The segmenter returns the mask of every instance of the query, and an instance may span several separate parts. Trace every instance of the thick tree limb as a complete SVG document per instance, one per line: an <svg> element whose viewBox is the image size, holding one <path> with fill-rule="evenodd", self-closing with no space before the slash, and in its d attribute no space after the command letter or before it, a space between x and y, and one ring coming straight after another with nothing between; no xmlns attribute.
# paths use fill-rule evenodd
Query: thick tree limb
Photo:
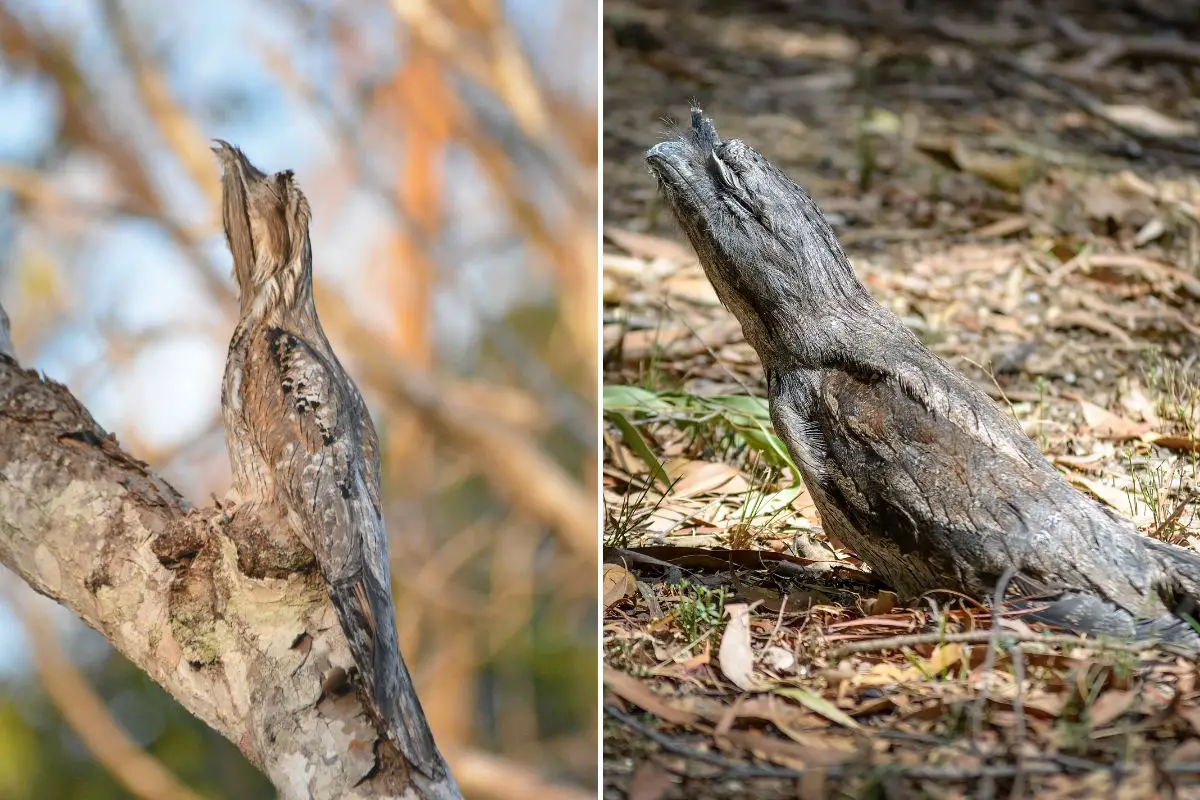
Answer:
<svg viewBox="0 0 1200 800"><path fill-rule="evenodd" d="M457 796L452 783L432 782L408 770L390 745L381 741L356 696L334 679L353 663L319 575L305 568L295 546L266 526L235 511L232 520L190 509L185 500L143 463L124 453L65 387L21 368L11 356L0 352L0 560L40 592L70 608L194 714L234 742L272 780L283 798L437 798Z"/></svg>

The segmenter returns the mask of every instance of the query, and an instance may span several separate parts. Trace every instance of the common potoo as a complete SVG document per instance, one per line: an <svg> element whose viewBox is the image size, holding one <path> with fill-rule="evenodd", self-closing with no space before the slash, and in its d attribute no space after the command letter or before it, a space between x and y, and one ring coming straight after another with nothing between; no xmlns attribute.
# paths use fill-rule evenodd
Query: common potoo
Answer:
<svg viewBox="0 0 1200 800"><path fill-rule="evenodd" d="M260 507L271 518L285 521L317 560L371 706L392 740L416 770L436 779L444 769L398 646L391 589L387 535L382 514L380 463L377 435L363 398L331 349L314 304L308 203L289 170L268 176L253 166L239 149L218 141L213 149L222 164L223 222L239 295L240 319L230 344L222 392L223 417L232 471L233 492L240 506Z"/></svg>

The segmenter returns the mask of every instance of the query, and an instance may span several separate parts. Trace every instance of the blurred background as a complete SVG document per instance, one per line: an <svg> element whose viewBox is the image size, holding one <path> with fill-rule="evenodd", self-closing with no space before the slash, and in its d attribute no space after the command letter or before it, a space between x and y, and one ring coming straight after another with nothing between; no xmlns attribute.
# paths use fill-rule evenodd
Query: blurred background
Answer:
<svg viewBox="0 0 1200 800"><path fill-rule="evenodd" d="M598 49L596 0L543 3L536 0L355 0L334 4L296 0L209 0L204 2L0 0L0 294L21 363L66 384L128 451L150 463L197 506L228 489L228 463L219 416L220 378L236 312L229 258L220 232L218 171L208 140L227 138L264 171L294 170L312 205L317 306L333 345L367 397L384 446L384 478L402 645L440 746L446 753L484 753L499 770L483 796L513 796L522 775L594 792L596 768L596 262ZM79 726L62 686L89 689L136 744L202 797L271 798L273 790L233 746L198 722L83 625L0 570L0 798L130 797Z"/></svg>

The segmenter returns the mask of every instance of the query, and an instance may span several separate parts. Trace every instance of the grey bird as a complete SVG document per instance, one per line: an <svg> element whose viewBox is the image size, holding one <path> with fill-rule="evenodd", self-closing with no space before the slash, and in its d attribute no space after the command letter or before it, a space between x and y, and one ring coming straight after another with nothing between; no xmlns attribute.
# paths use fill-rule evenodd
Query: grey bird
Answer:
<svg viewBox="0 0 1200 800"><path fill-rule="evenodd" d="M764 366L773 424L799 467L827 531L850 548L900 594L910 599L930 590L951 589L985 600L1003 582L1015 594L1039 599L1029 605L1041 619L1078 631L1120 638L1154 637L1196 649L1200 643L1193 617L1200 594L1200 554L1140 535L1132 524L1066 482L1010 416L965 377L927 349L893 313L879 305L857 279L833 231L809 195L764 156L740 140L723 140L709 119L694 108L690 128L647 153L650 168L723 304L735 315Z"/></svg>
<svg viewBox="0 0 1200 800"><path fill-rule="evenodd" d="M255 168L239 149L219 140L213 148L222 165L223 221L240 302L240 319L230 342L222 391L222 412L232 471L232 495L240 506L254 508L265 518L283 521L315 556L348 643L371 708L406 759L427 778L440 779L446 773L398 645L390 575L387 533L382 514L380 460L377 434L361 394L333 352L314 308L308 202L289 171L268 175Z"/></svg>

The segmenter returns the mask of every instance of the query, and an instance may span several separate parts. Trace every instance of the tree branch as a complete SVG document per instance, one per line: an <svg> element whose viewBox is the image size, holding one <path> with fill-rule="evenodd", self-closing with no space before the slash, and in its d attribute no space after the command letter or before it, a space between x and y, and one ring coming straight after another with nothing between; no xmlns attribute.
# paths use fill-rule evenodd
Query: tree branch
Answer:
<svg viewBox="0 0 1200 800"><path fill-rule="evenodd" d="M319 574L306 567L302 548L276 532L282 529L235 511L231 521L215 510L195 511L174 489L119 447L65 387L23 368L0 345L0 560L39 592L68 607L198 717L235 743L271 779L283 798L458 798L453 778L430 779L414 771L376 731L355 694L342 679L353 663Z"/></svg>

